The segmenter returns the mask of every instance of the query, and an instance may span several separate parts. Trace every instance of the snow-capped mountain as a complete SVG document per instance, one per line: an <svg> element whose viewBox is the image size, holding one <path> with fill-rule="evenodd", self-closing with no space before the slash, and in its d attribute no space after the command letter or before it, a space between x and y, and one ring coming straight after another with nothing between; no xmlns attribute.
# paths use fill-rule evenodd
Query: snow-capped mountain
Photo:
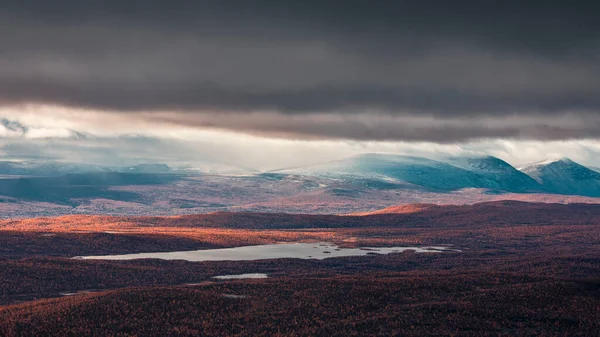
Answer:
<svg viewBox="0 0 600 337"><path fill-rule="evenodd" d="M297 193L323 194L335 199L337 197L363 197L367 195L374 197L389 193L418 194L422 192L444 193L466 189L480 189L487 193L538 193L600 197L600 173L565 158L549 160L528 165L517 169L501 159L492 156L448 157L435 159L413 156L369 153L321 164L298 168L258 173L251 172L235 176L240 186L267 186L276 190L280 187L292 194L287 188L292 185L298 188ZM17 179L21 176L44 177L74 176L85 175L84 179L92 179L88 185L103 183L107 178L134 179L138 176L177 176L181 178L197 175L201 177L203 171L182 167L170 167L164 164L144 164L133 166L118 167L50 162L0 162L0 175L5 175L7 179ZM221 168L214 174L216 181L230 172ZM481 191L466 191L470 193L480 193ZM70 177L69 185L75 177Z"/></svg>
<svg viewBox="0 0 600 337"><path fill-rule="evenodd" d="M485 183L483 187L496 189L504 191L521 192L536 192L541 190L540 186L533 178L517 169L506 162L496 157L490 156L483 156L479 157L452 157L447 160L453 165L470 171L480 176L484 179Z"/></svg>
<svg viewBox="0 0 600 337"><path fill-rule="evenodd" d="M452 191L467 188L480 188L495 192L534 193L543 193L600 197L600 173L565 158L548 160L517 168L502 160L492 156L450 157L435 160L421 157L384 154L364 154L315 166L278 171L282 173L326 177L346 180L357 179L371 179L392 182L404 187L437 191Z"/></svg>
<svg viewBox="0 0 600 337"><path fill-rule="evenodd" d="M304 168L285 170L279 172L309 175L346 178L351 177L358 177L407 183L415 187L431 190L448 191L466 188L482 188L515 192L537 191L541 188L538 183L527 175L519 171L507 163L497 158L489 156L477 157L454 157L441 160L435 160L421 157L383 154L363 154L350 158Z"/></svg>
<svg viewBox="0 0 600 337"><path fill-rule="evenodd" d="M587 196L600 197L600 173L586 167L567 158L561 158L559 159L551 159L535 163L521 167L520 170L530 176L543 186L544 190L558 194L570 194Z"/></svg>
<svg viewBox="0 0 600 337"><path fill-rule="evenodd" d="M425 158L409 156L380 154L364 154L341 160L299 169L284 170L279 172L304 175L321 176L332 178L349 179L377 179L392 182L407 183L421 188L445 191L459 189L465 186L481 185L480 177L467 170L442 162Z"/></svg>

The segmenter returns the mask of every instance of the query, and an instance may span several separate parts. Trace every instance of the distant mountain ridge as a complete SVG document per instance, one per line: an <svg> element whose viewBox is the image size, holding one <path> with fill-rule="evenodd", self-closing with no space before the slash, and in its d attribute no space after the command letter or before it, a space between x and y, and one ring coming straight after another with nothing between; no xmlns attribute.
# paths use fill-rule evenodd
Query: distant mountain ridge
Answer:
<svg viewBox="0 0 600 337"><path fill-rule="evenodd" d="M201 213L210 210L231 209L272 210L306 210L310 208L318 212L331 209L332 213L372 211L375 206L386 207L393 204L428 202L465 203L502 198L522 198L535 201L539 197L549 200L564 200L575 197L593 199L584 202L596 202L594 198L600 198L600 173L565 158L548 160L517 168L498 158L491 156L456 156L434 159L414 156L368 153L348 158L305 167L258 173L234 174L222 170L212 173L205 167L196 168L174 167L158 163L116 167L86 164L47 162L0 162L0 208L5 215L30 214L32 208L18 207L18 203L45 203L45 207L57 212L69 212L64 206L74 207L72 212L89 212L94 210L136 213L143 209L160 210L165 214L196 211ZM409 211L404 209L396 209L397 213Z"/></svg>
<svg viewBox="0 0 600 337"><path fill-rule="evenodd" d="M307 169L300 169L284 170L283 173L292 173L332 177L341 177L346 178L359 177L373 179L379 179L388 181L405 182L415 186L419 186L427 189L447 191L461 188L464 185L481 185L480 178L476 175L469 171L446 163L426 158L410 156L370 154L364 154L333 162L317 165Z"/></svg>
<svg viewBox="0 0 600 337"><path fill-rule="evenodd" d="M566 158L544 161L525 166L518 169L506 162L493 156L449 157L434 160L422 157L371 153L313 166L276 171L282 173L346 179L369 178L408 184L409 187L433 191L453 191L468 188L481 188L493 193L511 192L516 193L544 193L600 197L600 173Z"/></svg>
<svg viewBox="0 0 600 337"><path fill-rule="evenodd" d="M53 176L69 174L99 173L114 172L114 169L106 166L87 164L66 163L54 162L32 162L0 161L0 174L5 175L39 176Z"/></svg>
<svg viewBox="0 0 600 337"><path fill-rule="evenodd" d="M37 176L59 176L71 174L117 173L132 173L159 174L180 173L181 169L174 169L165 164L140 164L132 166L108 166L89 164L54 162L36 162L28 161L24 162L10 161L0 161L0 175Z"/></svg>

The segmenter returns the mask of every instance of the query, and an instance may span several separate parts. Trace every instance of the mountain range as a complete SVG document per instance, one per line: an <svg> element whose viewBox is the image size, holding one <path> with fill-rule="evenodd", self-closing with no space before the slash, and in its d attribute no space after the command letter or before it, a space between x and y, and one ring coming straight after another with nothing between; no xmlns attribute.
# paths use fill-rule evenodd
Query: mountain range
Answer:
<svg viewBox="0 0 600 337"><path fill-rule="evenodd" d="M27 161L23 162L7 161L0 161L0 175L36 176L47 177L74 174L109 173L171 173L173 170L168 166L164 164L141 164L133 166L126 166L120 167L96 165L92 164L52 162L45 162Z"/></svg>
<svg viewBox="0 0 600 337"><path fill-rule="evenodd" d="M43 161L0 161L0 175L17 176L29 176L48 177L75 174L119 173L132 174L182 174L191 175L207 173L238 174L253 172L252 170L241 167L223 164L208 162L199 167L179 166L174 167L161 163L147 163L130 166L115 166L78 163Z"/></svg>
<svg viewBox="0 0 600 337"><path fill-rule="evenodd" d="M498 158L491 156L461 157L449 157L434 160L422 157L384 154L363 154L354 157L313 166L276 171L279 173L343 179L347 180L358 179L374 179L399 184L410 188L438 192L446 192L469 188L477 188L486 189L488 193L512 192L517 193L543 193L600 197L600 173L566 158L548 160L517 168Z"/></svg>
<svg viewBox="0 0 600 337"><path fill-rule="evenodd" d="M218 211L296 212L321 214L342 214L367 212L393 205L413 203L462 204L498 200L514 200L569 203L574 202L600 203L600 177L600 173L566 158L549 160L517 168L498 158L490 156L450 157L434 159L412 156L384 154L363 154L352 157L311 166L256 173L234 174L227 172L214 173L208 170L173 167L163 164L147 164L119 167L49 162L0 162L0 216L5 218L71 214L164 215L203 213Z"/></svg>

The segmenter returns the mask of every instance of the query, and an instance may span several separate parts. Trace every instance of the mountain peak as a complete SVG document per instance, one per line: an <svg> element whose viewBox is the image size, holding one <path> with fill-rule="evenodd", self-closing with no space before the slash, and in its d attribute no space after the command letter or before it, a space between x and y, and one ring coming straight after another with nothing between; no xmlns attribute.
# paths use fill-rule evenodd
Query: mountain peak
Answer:
<svg viewBox="0 0 600 337"><path fill-rule="evenodd" d="M571 166L575 165L576 166L581 166L581 165L566 157L550 157L546 159L541 161L528 164L518 167L518 169L524 172L535 170L544 167L551 165Z"/></svg>
<svg viewBox="0 0 600 337"><path fill-rule="evenodd" d="M516 170L512 166L503 160L499 158L489 155L482 155L480 156L471 156L449 157L448 160L450 163L456 166L470 169L487 170L494 171L498 170L502 171L509 170Z"/></svg>
<svg viewBox="0 0 600 337"><path fill-rule="evenodd" d="M570 159L566 157L558 157L552 158L552 157L537 163L540 165L547 165L556 163L565 164L576 164L575 162Z"/></svg>
<svg viewBox="0 0 600 337"><path fill-rule="evenodd" d="M596 197L600 196L600 173L592 170L567 158L554 158L539 162L520 168L521 171L527 174L551 191L555 193L590 196Z"/></svg>

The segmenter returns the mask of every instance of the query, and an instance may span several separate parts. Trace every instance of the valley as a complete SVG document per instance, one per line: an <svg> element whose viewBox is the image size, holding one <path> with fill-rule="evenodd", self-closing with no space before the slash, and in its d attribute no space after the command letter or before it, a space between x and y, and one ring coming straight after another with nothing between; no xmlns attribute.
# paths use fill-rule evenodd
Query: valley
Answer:
<svg viewBox="0 0 600 337"><path fill-rule="evenodd" d="M600 336L600 6L594 1L515 1L217 0L0 1L0 337L375 337Z"/></svg>
<svg viewBox="0 0 600 337"><path fill-rule="evenodd" d="M228 322L227 334L244 335L271 330L258 322L272 322L274 331L296 331L301 335L325 334L344 335L365 331L389 334L421 335L427 333L471 335L492 334L548 334L556 329L574 335L585 335L597 327L596 317L600 312L600 243L600 207L593 204L559 204L500 201L470 205L403 205L360 215L319 215L256 213L220 213L163 217L74 216L1 221L0 226L0 268L0 333L9 336L49 334L60 335L75 331L100 331L106 334L184 335L225 329L216 322ZM137 255L140 259L121 260L96 256L177 251L204 251L215 261L187 261L182 256L166 259L160 254ZM322 252L301 258L297 255L254 257L250 252L257 247L283 247L287 246ZM241 261L229 255L223 262L215 256L220 249L237 247L250 249ZM327 256L326 252L349 252L362 247L360 256ZM268 275L264 278L214 278L218 276L245 274ZM74 257L96 255L93 260ZM118 318L119 324L113 324L110 317ZM141 321L157 323L139 325Z"/></svg>
<svg viewBox="0 0 600 337"><path fill-rule="evenodd" d="M370 154L312 167L241 175L186 173L163 166L145 166L137 172L82 172L51 176L8 176L0 181L2 219L0 225L0 336L96 334L128 336L249 335L411 335L553 335L557 332L585 336L599 328L596 317L600 314L600 215L598 173L568 160L549 161L518 169L496 158L448 158L443 161L412 157Z"/></svg>

